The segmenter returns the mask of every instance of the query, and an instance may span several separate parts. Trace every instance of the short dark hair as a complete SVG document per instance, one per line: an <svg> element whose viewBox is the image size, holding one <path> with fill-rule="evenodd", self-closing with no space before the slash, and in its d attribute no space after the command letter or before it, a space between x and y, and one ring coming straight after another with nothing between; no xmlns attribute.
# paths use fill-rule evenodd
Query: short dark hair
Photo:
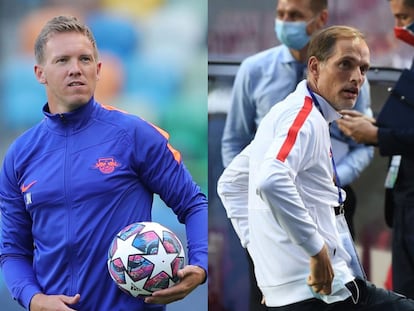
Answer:
<svg viewBox="0 0 414 311"><path fill-rule="evenodd" d="M403 5L409 7L414 8L414 0L403 0ZM388 0L389 2L393 0Z"/></svg>
<svg viewBox="0 0 414 311"><path fill-rule="evenodd" d="M318 13L326 9L327 9L328 5L328 0L310 0L310 8L314 13Z"/></svg>
<svg viewBox="0 0 414 311"><path fill-rule="evenodd" d="M406 6L414 8L414 0L404 0L403 4Z"/></svg>
<svg viewBox="0 0 414 311"><path fill-rule="evenodd" d="M51 35L56 33L73 32L77 32L85 35L89 39L93 46L94 50L94 54L96 61L98 58L98 53L96 41L90 29L84 24L80 23L76 17L70 16L56 16L47 22L36 39L35 44L34 51L37 64L42 64L44 60L44 52L45 46L49 39Z"/></svg>

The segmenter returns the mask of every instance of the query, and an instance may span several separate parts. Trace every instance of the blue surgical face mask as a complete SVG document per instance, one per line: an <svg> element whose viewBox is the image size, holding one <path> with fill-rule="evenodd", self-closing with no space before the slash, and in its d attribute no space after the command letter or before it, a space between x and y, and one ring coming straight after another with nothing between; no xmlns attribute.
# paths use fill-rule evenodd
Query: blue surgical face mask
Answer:
<svg viewBox="0 0 414 311"><path fill-rule="evenodd" d="M352 296L352 294L349 289L345 286L345 280L344 282L345 274L339 271L335 271L335 276L332 283L331 288L331 294L327 295L320 294L313 291L312 287L309 287L314 297L325 302L325 303L329 304L345 300L346 299L351 296ZM351 299L356 299L357 303L359 299L359 288L358 290L357 297Z"/></svg>
<svg viewBox="0 0 414 311"><path fill-rule="evenodd" d="M308 22L302 21L283 21L279 19L275 19L275 29L276 35L279 41L288 47L295 50L300 50L307 45L311 37L308 35L306 30L307 26L312 20Z"/></svg>

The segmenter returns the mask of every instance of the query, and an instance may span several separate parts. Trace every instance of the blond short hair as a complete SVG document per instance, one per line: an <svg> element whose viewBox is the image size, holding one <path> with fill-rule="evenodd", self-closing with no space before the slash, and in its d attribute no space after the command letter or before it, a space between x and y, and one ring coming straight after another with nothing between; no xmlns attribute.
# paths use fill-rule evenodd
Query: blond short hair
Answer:
<svg viewBox="0 0 414 311"><path fill-rule="evenodd" d="M45 46L49 39L51 35L56 33L75 32L80 33L86 36L90 41L94 49L94 56L97 61L98 57L98 51L96 41L89 27L79 21L76 17L70 16L56 16L47 22L39 34L35 42L34 52L36 61L38 64L42 64L44 61L44 54Z"/></svg>
<svg viewBox="0 0 414 311"><path fill-rule="evenodd" d="M336 43L340 39L352 39L357 38L361 39L365 41L365 37L364 34L354 27L348 26L338 25L340 26L331 26L327 28L321 30L312 36L309 44L307 56L308 56L308 60L312 56L316 57L319 61L323 62L329 59L333 55Z"/></svg>

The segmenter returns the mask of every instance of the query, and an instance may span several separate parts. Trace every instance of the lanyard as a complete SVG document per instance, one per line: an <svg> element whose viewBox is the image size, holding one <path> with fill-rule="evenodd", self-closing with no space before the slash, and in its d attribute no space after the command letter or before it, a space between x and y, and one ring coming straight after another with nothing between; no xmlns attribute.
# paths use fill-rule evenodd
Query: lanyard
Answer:
<svg viewBox="0 0 414 311"><path fill-rule="evenodd" d="M344 202L342 197L341 186L334 158L332 151L332 146L330 146L330 150L332 163L334 174L336 180L336 184L338 191L338 196L339 210L342 217L337 218L337 224L342 232L344 233L340 233L343 245L345 249L351 257L350 267L353 272L354 276L359 276L364 279L367 279L366 275L352 240L347 223L344 217ZM308 90L312 98L315 105L323 116L324 116L320 105L316 97L307 84ZM345 237L343 236L345 232Z"/></svg>
<svg viewBox="0 0 414 311"><path fill-rule="evenodd" d="M338 191L338 202L340 206L343 206L344 202L342 195L341 189L341 185L338 173L337 174L337 169L334 158L332 150L332 146L330 146L331 159L334 173L336 184ZM324 118L324 115L320 105L316 97L313 92L309 87L309 85L307 85L307 88L310 94L315 105L322 115Z"/></svg>

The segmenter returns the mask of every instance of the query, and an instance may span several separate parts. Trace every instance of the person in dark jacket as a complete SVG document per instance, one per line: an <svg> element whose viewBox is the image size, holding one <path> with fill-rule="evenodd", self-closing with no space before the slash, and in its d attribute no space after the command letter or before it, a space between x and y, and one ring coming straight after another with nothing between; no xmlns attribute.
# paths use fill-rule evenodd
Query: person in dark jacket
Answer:
<svg viewBox="0 0 414 311"><path fill-rule="evenodd" d="M387 223L393 228L392 241L392 262L393 290L414 299L414 228L413 224L414 212L414 122L411 127L389 126L373 119L362 116L354 111L342 111L344 117L337 122L342 131L358 142L377 146L381 155L391 157L389 170L385 184L386 192L386 203L385 207ZM395 18L394 34L399 39L414 47L414 0L389 0L390 8ZM395 110L389 117L397 119L406 118L407 116L399 116ZM411 119L414 120L414 108L406 110L406 114L411 114ZM414 77L414 59L413 64L407 74ZM404 92L412 93L412 82L408 82L409 87ZM405 76L400 78L405 80ZM394 100L392 96L389 100Z"/></svg>

